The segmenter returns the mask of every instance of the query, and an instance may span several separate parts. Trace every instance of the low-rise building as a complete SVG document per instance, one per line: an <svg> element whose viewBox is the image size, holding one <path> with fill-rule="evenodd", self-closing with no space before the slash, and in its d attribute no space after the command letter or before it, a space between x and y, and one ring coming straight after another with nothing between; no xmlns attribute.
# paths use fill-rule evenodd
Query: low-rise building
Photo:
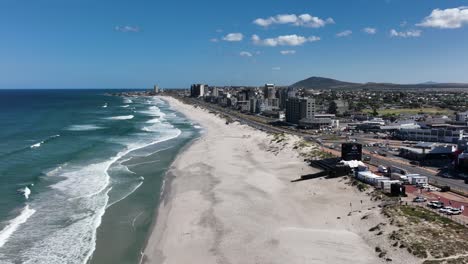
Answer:
<svg viewBox="0 0 468 264"><path fill-rule="evenodd" d="M456 131L445 129L402 129L395 132L395 137L401 140L419 141L434 142L457 143L459 139L466 138L468 137L463 130L454 130Z"/></svg>
<svg viewBox="0 0 468 264"><path fill-rule="evenodd" d="M411 147L400 147L400 156L410 159L415 160L443 159L452 158L457 148L455 145L445 144L439 144L428 142L421 142Z"/></svg>

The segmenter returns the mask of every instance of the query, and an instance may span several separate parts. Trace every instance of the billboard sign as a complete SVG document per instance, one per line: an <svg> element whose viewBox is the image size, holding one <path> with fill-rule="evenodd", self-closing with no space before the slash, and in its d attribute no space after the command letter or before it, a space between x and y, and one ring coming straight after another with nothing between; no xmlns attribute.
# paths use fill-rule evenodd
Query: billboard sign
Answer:
<svg viewBox="0 0 468 264"><path fill-rule="evenodd" d="M362 145L357 143L343 143L342 146L342 154L341 156L343 160L348 161L353 160L357 160L361 161L362 159Z"/></svg>

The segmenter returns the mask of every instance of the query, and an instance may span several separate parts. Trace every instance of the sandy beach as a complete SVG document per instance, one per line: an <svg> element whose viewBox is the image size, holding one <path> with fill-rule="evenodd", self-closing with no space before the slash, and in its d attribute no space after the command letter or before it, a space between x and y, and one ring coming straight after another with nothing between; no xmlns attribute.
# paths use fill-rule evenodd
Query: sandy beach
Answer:
<svg viewBox="0 0 468 264"><path fill-rule="evenodd" d="M143 263L160 264L204 263L349 263L385 263L390 259L395 263L421 263L404 250L393 248L386 237L391 229L379 211L377 202L371 201L368 195L345 183L345 179L317 179L293 183L290 181L316 171L305 163L293 145L299 138L291 137L280 143L272 143L273 136L237 123L226 125L224 120L205 110L181 103L175 99L163 97L170 105L204 128L202 136L177 157L166 176L166 183L156 222L144 252ZM379 224L384 224L382 235L368 230ZM386 257L378 257L376 246L387 252Z"/></svg>

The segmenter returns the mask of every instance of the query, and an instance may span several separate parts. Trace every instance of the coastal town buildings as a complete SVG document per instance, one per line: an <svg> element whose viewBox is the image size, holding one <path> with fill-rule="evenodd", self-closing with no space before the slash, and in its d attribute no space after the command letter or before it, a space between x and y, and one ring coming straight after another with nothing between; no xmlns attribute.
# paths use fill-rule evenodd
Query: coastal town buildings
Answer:
<svg viewBox="0 0 468 264"><path fill-rule="evenodd" d="M205 87L208 85L200 84L193 84L190 89L190 96L193 97L203 97L205 94Z"/></svg>

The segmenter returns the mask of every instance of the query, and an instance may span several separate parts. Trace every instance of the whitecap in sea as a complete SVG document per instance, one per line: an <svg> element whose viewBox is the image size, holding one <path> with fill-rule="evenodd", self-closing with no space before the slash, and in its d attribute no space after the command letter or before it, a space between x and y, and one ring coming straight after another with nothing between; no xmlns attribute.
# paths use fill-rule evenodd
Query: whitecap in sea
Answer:
<svg viewBox="0 0 468 264"><path fill-rule="evenodd" d="M85 124L83 125L72 125L67 128L66 129L66 130L73 131L90 131L95 130L104 129L104 127L96 126L98 125L89 124Z"/></svg>
<svg viewBox="0 0 468 264"><path fill-rule="evenodd" d="M127 120L132 119L135 117L132 115L126 115L124 116L115 116L106 118L106 119L111 120Z"/></svg>

